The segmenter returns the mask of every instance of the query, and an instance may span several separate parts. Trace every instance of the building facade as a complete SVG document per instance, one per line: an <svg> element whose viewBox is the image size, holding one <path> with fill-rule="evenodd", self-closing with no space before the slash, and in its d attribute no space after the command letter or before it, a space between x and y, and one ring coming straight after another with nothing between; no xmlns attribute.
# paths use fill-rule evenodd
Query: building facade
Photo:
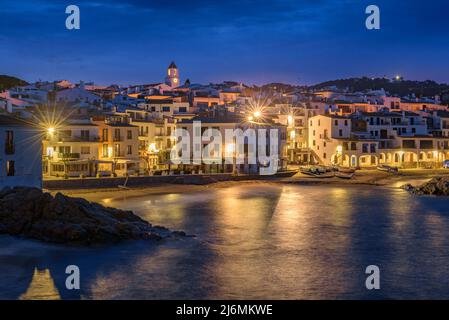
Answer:
<svg viewBox="0 0 449 320"><path fill-rule="evenodd" d="M23 186L30 187L42 188L42 151L41 134L39 130L21 120L5 115L0 115L0 188L7 187Z"/></svg>

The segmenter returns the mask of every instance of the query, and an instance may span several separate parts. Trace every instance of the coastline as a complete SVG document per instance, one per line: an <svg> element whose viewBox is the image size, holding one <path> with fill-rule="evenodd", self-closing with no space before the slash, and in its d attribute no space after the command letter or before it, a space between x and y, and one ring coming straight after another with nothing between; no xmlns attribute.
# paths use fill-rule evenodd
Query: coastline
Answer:
<svg viewBox="0 0 449 320"><path fill-rule="evenodd" d="M437 176L449 176L449 170L401 170L400 174L396 175L376 170L362 170L356 172L356 175L351 179L347 180L334 177L332 178L317 178L304 175L299 173L292 177L286 178L272 178L252 180L232 181L220 181L204 185L176 184L170 184L166 183L147 186L142 186L132 187L126 190L117 188L99 188L77 189L55 190L46 190L53 194L60 192L70 197L85 198L95 202L101 199L107 199L109 200L138 197L151 195L182 194L194 193L212 189L218 189L225 188L237 185L265 185L294 184L307 186L308 185L324 185L347 186L356 185L379 186L398 188L403 185L409 183L413 185L421 184Z"/></svg>

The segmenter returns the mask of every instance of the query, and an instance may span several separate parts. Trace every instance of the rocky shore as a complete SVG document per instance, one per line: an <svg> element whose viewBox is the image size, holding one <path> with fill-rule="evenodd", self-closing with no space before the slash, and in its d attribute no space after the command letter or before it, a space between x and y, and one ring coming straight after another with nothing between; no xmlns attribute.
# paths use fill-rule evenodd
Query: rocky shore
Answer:
<svg viewBox="0 0 449 320"><path fill-rule="evenodd" d="M186 237L185 233L181 231L171 231L163 227L152 225L139 217L132 212L106 207L94 202L90 202L81 198L72 198L59 193L54 196L35 188L16 187L14 188L5 188L0 191L0 234L6 234L48 242L78 245L110 244L124 240L160 240L173 237Z"/></svg>
<svg viewBox="0 0 449 320"><path fill-rule="evenodd" d="M413 186L410 184L403 185L402 188L414 194L423 195L430 195L449 196L449 177L446 176L442 177L436 177L425 183L421 185L417 186Z"/></svg>

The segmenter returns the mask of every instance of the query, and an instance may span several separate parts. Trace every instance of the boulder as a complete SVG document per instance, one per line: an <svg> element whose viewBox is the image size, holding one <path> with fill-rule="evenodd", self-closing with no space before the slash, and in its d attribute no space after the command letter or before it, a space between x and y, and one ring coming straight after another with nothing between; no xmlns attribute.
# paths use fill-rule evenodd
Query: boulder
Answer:
<svg viewBox="0 0 449 320"><path fill-rule="evenodd" d="M106 207L80 198L72 198L59 193L53 196L36 188L15 187L0 189L0 234L7 234L49 242L79 245L110 244L124 240L160 240L171 237L180 237L185 236L184 232L173 232L163 227L154 227L148 222L129 211Z"/></svg>
<svg viewBox="0 0 449 320"><path fill-rule="evenodd" d="M409 184L403 185L401 188L410 192L414 194L423 195L430 195L449 196L449 177L443 176L445 177L436 177L425 183L419 186L413 186Z"/></svg>

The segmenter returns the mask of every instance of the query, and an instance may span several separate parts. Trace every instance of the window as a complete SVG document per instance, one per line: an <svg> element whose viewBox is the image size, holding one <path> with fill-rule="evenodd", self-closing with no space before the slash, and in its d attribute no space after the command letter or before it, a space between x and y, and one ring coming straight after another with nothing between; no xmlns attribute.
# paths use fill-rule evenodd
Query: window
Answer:
<svg viewBox="0 0 449 320"><path fill-rule="evenodd" d="M69 146L59 146L59 153L63 154L67 154L71 153L71 147Z"/></svg>
<svg viewBox="0 0 449 320"><path fill-rule="evenodd" d="M338 126L338 120L334 120L335 127L336 126Z"/></svg>
<svg viewBox="0 0 449 320"><path fill-rule="evenodd" d="M6 162L6 166L7 176L14 176L15 174L15 162L13 160L9 160Z"/></svg>
<svg viewBox="0 0 449 320"><path fill-rule="evenodd" d="M343 130L341 129L339 129L339 136L342 137L343 135Z"/></svg>
<svg viewBox="0 0 449 320"><path fill-rule="evenodd" d="M14 154L14 146L13 131L11 130L7 130L6 132L5 149L5 154Z"/></svg>
<svg viewBox="0 0 449 320"><path fill-rule="evenodd" d="M168 106L163 106L162 108L162 112L170 112L170 107Z"/></svg>
<svg viewBox="0 0 449 320"><path fill-rule="evenodd" d="M81 149L81 154L90 154L90 147L88 146L82 146Z"/></svg>
<svg viewBox="0 0 449 320"><path fill-rule="evenodd" d="M102 153L103 157L108 157L108 146L107 144L103 144L102 151Z"/></svg>
<svg viewBox="0 0 449 320"><path fill-rule="evenodd" d="M344 123L345 126L348 126L348 120L345 120Z"/></svg>
<svg viewBox="0 0 449 320"><path fill-rule="evenodd" d="M362 153L368 153L368 144L363 144L362 147Z"/></svg>
<svg viewBox="0 0 449 320"><path fill-rule="evenodd" d="M127 154L130 155L132 154L132 147L133 146L129 145L127 147Z"/></svg>
<svg viewBox="0 0 449 320"><path fill-rule="evenodd" d="M103 141L108 141L108 130L109 129L105 128L103 129L102 130L102 137Z"/></svg>
<svg viewBox="0 0 449 320"><path fill-rule="evenodd" d="M187 108L185 107L179 107L179 112L182 113L186 113L187 112Z"/></svg>
<svg viewBox="0 0 449 320"><path fill-rule="evenodd" d="M326 153L323 153L323 159L326 159L326 155L327 157Z"/></svg>
<svg viewBox="0 0 449 320"><path fill-rule="evenodd" d="M59 135L60 139L67 139L71 137L72 135L72 131L70 130L61 130L60 132L59 130Z"/></svg>
<svg viewBox="0 0 449 320"><path fill-rule="evenodd" d="M127 130L127 138L128 140L132 139L132 131L131 130Z"/></svg>
<svg viewBox="0 0 449 320"><path fill-rule="evenodd" d="M120 144L115 144L114 149L114 155L115 157L119 157L120 155Z"/></svg>
<svg viewBox="0 0 449 320"><path fill-rule="evenodd" d="M85 141L88 141L89 139L89 130L81 130L81 139Z"/></svg>
<svg viewBox="0 0 449 320"><path fill-rule="evenodd" d="M116 141L120 141L120 129L115 129L114 132L114 138Z"/></svg>

